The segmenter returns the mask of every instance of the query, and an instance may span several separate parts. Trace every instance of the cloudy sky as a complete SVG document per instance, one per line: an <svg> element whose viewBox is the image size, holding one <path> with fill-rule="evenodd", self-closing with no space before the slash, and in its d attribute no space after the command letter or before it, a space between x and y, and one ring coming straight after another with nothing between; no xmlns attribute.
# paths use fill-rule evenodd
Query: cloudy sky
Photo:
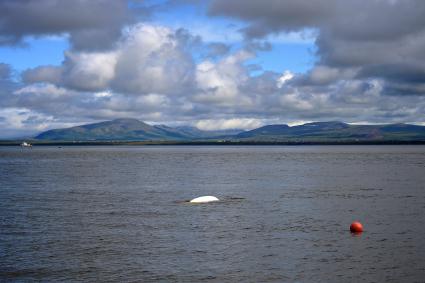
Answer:
<svg viewBox="0 0 425 283"><path fill-rule="evenodd" d="M104 0L0 0L0 138L27 136L48 129L126 117L136 118L154 124L193 125L205 130L237 128L250 129L266 124L284 123L295 124L311 121L337 120L352 123L406 123L425 124L425 0L213 0L201 1L179 0L172 1Z"/></svg>

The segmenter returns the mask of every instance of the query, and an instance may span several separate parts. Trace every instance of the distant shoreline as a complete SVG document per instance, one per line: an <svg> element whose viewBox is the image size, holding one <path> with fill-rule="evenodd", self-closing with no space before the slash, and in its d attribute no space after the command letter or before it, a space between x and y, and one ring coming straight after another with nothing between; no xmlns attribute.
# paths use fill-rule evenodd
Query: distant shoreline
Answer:
<svg viewBox="0 0 425 283"><path fill-rule="evenodd" d="M124 145L131 146L153 146L151 145L159 146L184 146L199 145L212 146L210 145L219 146L230 146L247 145L251 146L262 145L289 145L293 146L302 145L425 145L425 141L43 141L25 140L35 146L120 146ZM20 146L23 140L5 140L0 142L0 146Z"/></svg>

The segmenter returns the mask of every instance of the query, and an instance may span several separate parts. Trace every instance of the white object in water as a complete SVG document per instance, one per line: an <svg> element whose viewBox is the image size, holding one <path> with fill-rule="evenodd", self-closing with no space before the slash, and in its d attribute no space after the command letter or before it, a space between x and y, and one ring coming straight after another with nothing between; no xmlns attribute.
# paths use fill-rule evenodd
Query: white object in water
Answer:
<svg viewBox="0 0 425 283"><path fill-rule="evenodd" d="M195 198L191 200L190 199L190 203L207 203L212 202L219 201L219 199L213 196L203 196Z"/></svg>
<svg viewBox="0 0 425 283"><path fill-rule="evenodd" d="M21 146L24 147L32 147L32 145L31 144L24 141L24 142L21 143Z"/></svg>

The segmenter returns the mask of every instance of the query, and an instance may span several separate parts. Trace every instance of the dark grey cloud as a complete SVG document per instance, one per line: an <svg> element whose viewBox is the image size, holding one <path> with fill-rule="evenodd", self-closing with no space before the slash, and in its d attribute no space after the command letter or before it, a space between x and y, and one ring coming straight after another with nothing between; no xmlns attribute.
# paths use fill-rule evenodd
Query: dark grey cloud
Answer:
<svg viewBox="0 0 425 283"><path fill-rule="evenodd" d="M384 88L383 92L387 95L404 95L408 96L415 95L421 95L421 96L425 95L425 83L412 84L404 83L399 83L387 82L384 84Z"/></svg>
<svg viewBox="0 0 425 283"><path fill-rule="evenodd" d="M0 63L0 80L7 79L11 77L12 71L10 65L4 63Z"/></svg>
<svg viewBox="0 0 425 283"><path fill-rule="evenodd" d="M36 1L26 0L2 0L0 3L0 44L18 44L23 42L25 36L39 36L69 34L72 46L77 49L102 49L109 48L120 37L123 26L134 21L136 11L140 17L148 12L149 8L130 9L129 6L134 1L120 0L79 0L75 1L57 0L40 0Z"/></svg>
<svg viewBox="0 0 425 283"><path fill-rule="evenodd" d="M319 22L321 22L330 17L333 12L328 9L333 6L334 0L326 1L314 1L302 0L298 1L276 0L257 1L255 0L238 0L234 1L218 0L212 0L209 10L209 15L223 15L238 18L252 23L247 28L243 30L248 37L253 38L259 38L273 32L288 31L298 30L307 27L315 26Z"/></svg>
<svg viewBox="0 0 425 283"><path fill-rule="evenodd" d="M0 63L0 108L7 105L12 104L13 104L12 99L12 92L22 85L13 80L13 75L15 72L11 66L7 64L3 63Z"/></svg>
<svg viewBox="0 0 425 283"><path fill-rule="evenodd" d="M207 45L207 48L206 57L216 58L227 54L230 50L231 46L227 44L216 42L215 43L211 43Z"/></svg>
<svg viewBox="0 0 425 283"><path fill-rule="evenodd" d="M362 68L357 77L383 77L395 82L402 82L415 84L416 83L425 83L425 66L420 62L413 62L410 64L396 63L392 63L384 64L386 63L378 64L371 64L364 68Z"/></svg>
<svg viewBox="0 0 425 283"><path fill-rule="evenodd" d="M45 66L41 66L25 70L21 75L23 82L27 84L35 83L40 82L50 82L56 84L60 84L62 79L62 68L61 68L57 66L47 65Z"/></svg>
<svg viewBox="0 0 425 283"><path fill-rule="evenodd" d="M317 28L329 30L334 35L339 38L347 38L357 40L388 40L401 37L409 33L414 33L424 29L425 20L423 16L425 11L425 4L420 0L393 1L389 0L317 0L313 1L307 0L267 0L263 1L251 0L237 0L233 1L221 0L213 0L209 9L209 15L223 15L238 18L247 21L251 24L244 30L247 36L254 37L261 37L273 32L294 31L306 28Z"/></svg>

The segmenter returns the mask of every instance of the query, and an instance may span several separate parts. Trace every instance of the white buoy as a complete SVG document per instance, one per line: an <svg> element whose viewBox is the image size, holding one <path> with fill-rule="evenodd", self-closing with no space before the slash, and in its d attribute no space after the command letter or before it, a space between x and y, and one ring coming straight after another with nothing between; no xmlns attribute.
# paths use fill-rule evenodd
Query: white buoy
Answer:
<svg viewBox="0 0 425 283"><path fill-rule="evenodd" d="M202 196L200 197L195 198L191 200L190 199L190 203L206 203L219 201L219 199L213 196Z"/></svg>

